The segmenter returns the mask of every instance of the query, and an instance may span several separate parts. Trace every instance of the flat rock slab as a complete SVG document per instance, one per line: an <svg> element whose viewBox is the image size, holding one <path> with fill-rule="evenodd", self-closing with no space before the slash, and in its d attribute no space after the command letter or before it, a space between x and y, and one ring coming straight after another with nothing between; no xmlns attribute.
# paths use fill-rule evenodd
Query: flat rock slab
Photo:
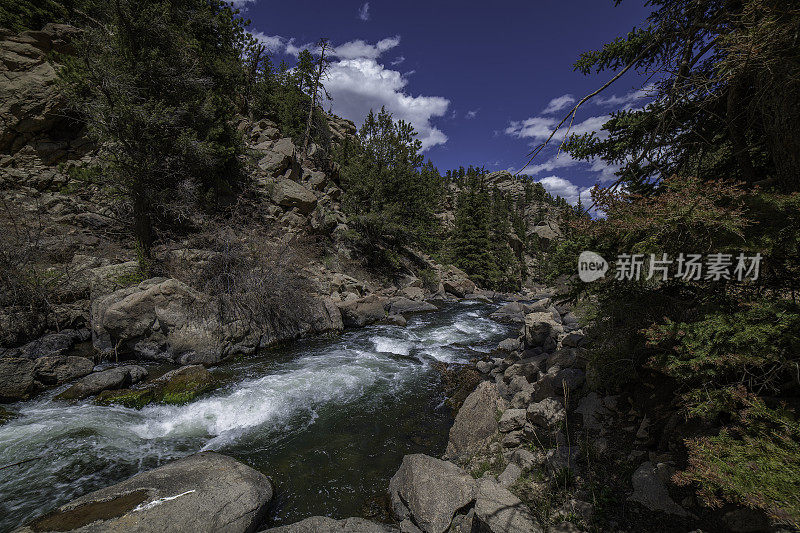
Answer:
<svg viewBox="0 0 800 533"><path fill-rule="evenodd" d="M455 513L475 499L476 481L462 469L452 463L421 454L412 454L404 457L400 468L390 481L389 490L393 508L399 519L412 517L415 524L426 533L442 533L447 530Z"/></svg>
<svg viewBox="0 0 800 533"><path fill-rule="evenodd" d="M265 530L261 533L397 533L399 530L384 524L377 523L361 518L349 518L341 520L336 520L326 517L311 517L296 523Z"/></svg>
<svg viewBox="0 0 800 533"><path fill-rule="evenodd" d="M203 452L137 475L123 482L85 495L38 519L17 532L59 531L129 533L177 532L196 533L211 532L242 533L255 531L273 496L273 488L266 476L232 458L212 452Z"/></svg>
<svg viewBox="0 0 800 533"><path fill-rule="evenodd" d="M113 368L86 376L77 382L68 389L57 396L56 399L67 400L80 400L97 394L108 389L114 389L124 387L139 382L147 376L147 371L142 367L134 365L127 365Z"/></svg>

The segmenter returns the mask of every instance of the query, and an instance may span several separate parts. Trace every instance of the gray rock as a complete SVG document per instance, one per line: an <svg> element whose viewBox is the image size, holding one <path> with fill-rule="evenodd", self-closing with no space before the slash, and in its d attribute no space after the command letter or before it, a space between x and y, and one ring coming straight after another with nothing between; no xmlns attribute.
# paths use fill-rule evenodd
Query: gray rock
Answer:
<svg viewBox="0 0 800 533"><path fill-rule="evenodd" d="M525 321L523 329L524 343L526 348L538 347L542 347L545 351L549 351L555 348L558 334L561 330L561 326L555 321L549 312L533 312L525 316Z"/></svg>
<svg viewBox="0 0 800 533"><path fill-rule="evenodd" d="M503 471L498 477L498 482L502 487L507 488L511 486L515 483L522 473L522 468L514 462L510 462Z"/></svg>
<svg viewBox="0 0 800 533"><path fill-rule="evenodd" d="M56 396L56 399L65 400L80 400L98 394L104 390L113 389L118 389L138 382L145 378L147 374L147 370L139 366L131 365L112 368L104 371L88 375L63 392Z"/></svg>
<svg viewBox="0 0 800 533"><path fill-rule="evenodd" d="M41 385L35 378L35 362L26 358L0 357L0 402L11 402L28 399L41 389Z"/></svg>
<svg viewBox="0 0 800 533"><path fill-rule="evenodd" d="M454 464L421 454L405 455L400 468L390 481L389 491L393 507L400 520L413 516L413 521L426 533L444 533L448 528L455 513L475 499L476 483L472 477Z"/></svg>
<svg viewBox="0 0 800 533"><path fill-rule="evenodd" d="M387 298L373 294L360 299L344 302L336 303L340 310L344 325L350 327L362 327L383 320L387 315L387 310L389 303Z"/></svg>
<svg viewBox="0 0 800 533"><path fill-rule="evenodd" d="M258 163L259 168L265 171L271 176L277 176L289 169L293 162L295 151L295 146L290 138L283 138L273 142L269 141L263 142L256 146L255 149L264 151L265 153Z"/></svg>
<svg viewBox="0 0 800 533"><path fill-rule="evenodd" d="M37 520L18 532L46 531L109 532L129 533L174 532L198 533L223 531L233 533L255 531L273 496L272 484L263 474L229 457L211 452L203 452L137 475L125 481L80 497Z"/></svg>
<svg viewBox="0 0 800 533"><path fill-rule="evenodd" d="M575 347L575 348L583 346L587 340L583 334L575 332L567 334L562 340L562 345L569 347Z"/></svg>
<svg viewBox="0 0 800 533"><path fill-rule="evenodd" d="M559 400L552 398L547 398L539 402L529 405L527 409L527 419L533 424L545 428L554 428L563 422L566 418L566 411Z"/></svg>
<svg viewBox="0 0 800 533"><path fill-rule="evenodd" d="M498 431L498 425L497 412L503 410L505 402L501 398L495 385L485 380L467 397L457 414L453 425L450 430L446 454L450 458L474 452L482 448L488 439Z"/></svg>
<svg viewBox="0 0 800 533"><path fill-rule="evenodd" d="M513 352L519 350L521 347L521 342L516 338L509 338L502 341L498 344L497 350L504 352Z"/></svg>
<svg viewBox="0 0 800 533"><path fill-rule="evenodd" d="M33 359L44 357L62 356L67 354L79 338L79 334L73 330L63 330L65 331L45 335L18 348L14 348L6 351L2 356L9 357L15 357Z"/></svg>
<svg viewBox="0 0 800 533"><path fill-rule="evenodd" d="M525 314L526 310L524 305L519 302L513 302L503 305L494 312L490 314L490 318L499 322L512 324L516 323L523 324L525 320Z"/></svg>
<svg viewBox="0 0 800 533"><path fill-rule="evenodd" d="M290 324L276 323L265 316L255 316L248 320L225 320L219 301L195 290L178 280L163 278L153 278L95 299L92 303L92 326L95 347L107 356L112 357L118 352L132 354L141 358L190 364L214 364L231 355L239 353L253 353L256 349L313 332L340 331L343 327L341 314L330 299L310 299L300 312L301 319Z"/></svg>
<svg viewBox="0 0 800 533"><path fill-rule="evenodd" d="M596 392L590 392L580 400L575 411L582 415L584 428L590 431L596 432L602 429L602 422L605 417L610 415L611 413L604 405L601 399Z"/></svg>
<svg viewBox="0 0 800 533"><path fill-rule="evenodd" d="M422 301L415 301L404 297L391 299L389 306L389 313L406 315L407 314L437 311L439 308L430 303Z"/></svg>
<svg viewBox="0 0 800 533"><path fill-rule="evenodd" d="M524 448L520 448L513 451L510 458L510 461L519 466L522 470L526 470L530 469L534 466L541 463L540 457L532 452Z"/></svg>
<svg viewBox="0 0 800 533"><path fill-rule="evenodd" d="M690 514L673 500L670 496L665 484L659 475L656 466L648 461L643 463L634 473L631 480L634 491L627 500L639 503L648 509L678 516L690 516Z"/></svg>
<svg viewBox="0 0 800 533"><path fill-rule="evenodd" d="M288 178L285 178L278 181L274 186L272 196L273 201L280 206L287 208L297 208L302 214L307 215L313 211L317 203L317 199L313 192L309 190L302 185Z"/></svg>
<svg viewBox="0 0 800 533"><path fill-rule="evenodd" d="M536 520L530 511L519 499L506 489L490 480L481 478L478 483L478 488L475 506L475 518L486 531L493 533L543 533L544 530Z"/></svg>
<svg viewBox="0 0 800 533"><path fill-rule="evenodd" d="M35 365L36 379L46 385L58 385L87 375L91 373L94 367L93 361L87 358L75 356L50 356L48 357L41 357L35 360Z"/></svg>
<svg viewBox="0 0 800 533"><path fill-rule="evenodd" d="M516 430L522 429L525 423L526 417L526 409L507 409L502 415L498 423L498 430L505 433Z"/></svg>
<svg viewBox="0 0 800 533"><path fill-rule="evenodd" d="M398 531L397 529L384 524L369 521L362 518L349 518L341 520L337 520L327 517L318 516L308 518L296 523L265 530L261 533L393 533Z"/></svg>
<svg viewBox="0 0 800 533"><path fill-rule="evenodd" d="M476 369L480 372L484 374L487 374L492 371L493 365L490 361L478 361L476 364Z"/></svg>

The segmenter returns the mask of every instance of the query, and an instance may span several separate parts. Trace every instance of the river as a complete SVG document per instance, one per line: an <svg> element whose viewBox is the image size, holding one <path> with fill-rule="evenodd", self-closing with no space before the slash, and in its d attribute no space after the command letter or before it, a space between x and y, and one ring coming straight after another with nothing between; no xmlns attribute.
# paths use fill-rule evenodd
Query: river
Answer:
<svg viewBox="0 0 800 533"><path fill-rule="evenodd" d="M9 531L74 498L200 450L212 450L232 456L271 477L277 490L270 514L270 524L281 525L314 515L341 517L365 515L365 506L380 500L403 455L415 452L442 455L453 416L447 406L433 362L465 363L479 352L487 352L518 329L490 321L488 316L497 306L465 301L443 307L440 311L411 317L407 327L381 325L346 331L340 336L309 338L221 365L211 370L224 384L212 393L184 406L151 406L141 410L93 405L90 401L72 405L52 400L65 386L32 400L7 406L20 416L0 427L0 466L34 458L38 459L0 471L0 531Z"/></svg>

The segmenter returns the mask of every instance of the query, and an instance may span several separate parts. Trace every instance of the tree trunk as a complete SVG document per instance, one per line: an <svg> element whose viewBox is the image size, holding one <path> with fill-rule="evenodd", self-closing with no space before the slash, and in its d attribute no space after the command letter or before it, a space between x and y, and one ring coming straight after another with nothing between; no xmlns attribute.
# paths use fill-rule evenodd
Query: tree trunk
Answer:
<svg viewBox="0 0 800 533"><path fill-rule="evenodd" d="M328 44L323 40L321 43L321 53L317 71L314 82L314 87L311 95L311 99L304 137L302 152L304 156L307 155L307 151L308 147L314 108L316 107L316 101L319 90L319 86L322 75L324 71L325 52Z"/></svg>

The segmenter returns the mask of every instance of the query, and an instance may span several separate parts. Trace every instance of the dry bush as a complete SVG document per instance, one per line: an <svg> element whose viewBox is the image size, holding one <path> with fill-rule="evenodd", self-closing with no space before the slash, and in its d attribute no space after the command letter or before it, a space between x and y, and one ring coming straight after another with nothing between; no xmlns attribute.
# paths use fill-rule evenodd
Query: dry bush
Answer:
<svg viewBox="0 0 800 533"><path fill-rule="evenodd" d="M241 321L263 331L302 333L317 302L310 296L315 287L302 270L308 259L302 254L303 247L271 241L262 228L213 223L191 238L184 250L173 250L167 265L169 274L212 298L221 321L225 323Z"/></svg>

